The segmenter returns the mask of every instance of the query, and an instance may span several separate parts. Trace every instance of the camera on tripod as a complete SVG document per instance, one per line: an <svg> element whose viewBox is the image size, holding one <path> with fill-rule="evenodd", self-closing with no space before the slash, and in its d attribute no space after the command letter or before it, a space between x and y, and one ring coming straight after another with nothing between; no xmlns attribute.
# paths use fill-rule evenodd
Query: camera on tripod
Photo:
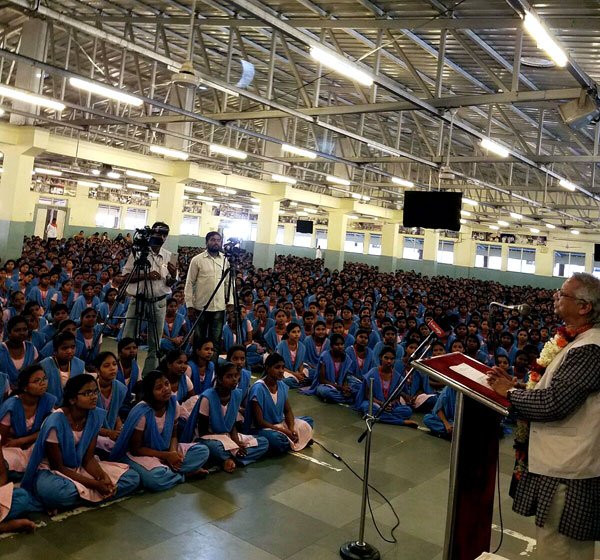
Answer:
<svg viewBox="0 0 600 560"><path fill-rule="evenodd" d="M246 250L242 249L239 247L241 240L237 238L229 238L228 242L223 245L223 251L226 258L238 258L245 254Z"/></svg>
<svg viewBox="0 0 600 560"><path fill-rule="evenodd" d="M144 228L138 228L134 230L132 249L135 255L140 254L147 253L151 246L162 245L164 236L169 234L169 229L160 227L154 229L146 225Z"/></svg>

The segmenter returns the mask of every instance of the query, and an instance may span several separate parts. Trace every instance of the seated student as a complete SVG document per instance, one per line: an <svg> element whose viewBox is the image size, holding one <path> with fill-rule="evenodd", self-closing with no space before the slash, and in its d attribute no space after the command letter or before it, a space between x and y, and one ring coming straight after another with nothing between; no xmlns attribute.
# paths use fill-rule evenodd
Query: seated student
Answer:
<svg viewBox="0 0 600 560"><path fill-rule="evenodd" d="M345 348L347 348L353 345L355 340L353 335L345 334L344 332L343 323L341 319L335 318L332 324L331 334L339 334L343 336L344 340L344 344Z"/></svg>
<svg viewBox="0 0 600 560"><path fill-rule="evenodd" d="M378 357L382 350L385 346L393 348L396 352L395 369L400 372L404 370L402 366L405 352L403 345L397 343L398 334L396 329L392 325L383 327L382 332L383 340L382 340L376 344L373 350L373 354L376 365L379 365L379 359Z"/></svg>
<svg viewBox="0 0 600 560"><path fill-rule="evenodd" d="M82 311L80 319L80 325L76 333L76 339L83 343L85 349L84 356L81 358L87 363L92 363L95 358L98 354L102 343L102 326L97 323L97 311L93 308L87 308Z"/></svg>
<svg viewBox="0 0 600 560"><path fill-rule="evenodd" d="M137 385L142 379L141 372L137 360L138 347L134 339L129 337L124 337L117 343L118 359L118 367L116 379L126 386L127 390L126 396L119 415L124 419L127 415L134 403L137 392Z"/></svg>
<svg viewBox="0 0 600 560"><path fill-rule="evenodd" d="M281 342L277 346L276 352L283 356L285 364L284 381L290 388L295 388L307 383L309 372L304 363L306 352L304 345L300 340L301 331L300 326L295 323L289 323L286 329L286 334Z"/></svg>
<svg viewBox="0 0 600 560"><path fill-rule="evenodd" d="M42 273L39 277L39 281L37 286L32 287L29 293L28 299L30 302L34 302L38 304L41 311L41 315L45 314L46 312L50 310L52 297L56 292L54 288L50 286L50 273Z"/></svg>
<svg viewBox="0 0 600 560"><path fill-rule="evenodd" d="M110 288L105 292L103 301L98 305L96 309L98 313L98 322L103 325L103 334L107 336L116 337L118 336L123 324L123 318L125 315L127 310L127 306L124 302L119 302L115 305L118 290L114 288ZM113 310L112 314L113 318L107 323L108 319L111 314L111 310Z"/></svg>
<svg viewBox="0 0 600 560"><path fill-rule="evenodd" d="M27 340L29 333L27 319L22 316L17 315L9 320L6 327L6 331L7 341L0 343L0 371L8 375L11 387L16 387L18 375L19 371L35 362L38 357L38 352L32 343Z"/></svg>
<svg viewBox="0 0 600 560"><path fill-rule="evenodd" d="M367 346L369 334L366 330L360 329L356 331L356 338L354 344L350 347L346 349L346 353L350 361L350 375L359 380L363 379L367 372L371 370L376 365L372 350Z"/></svg>
<svg viewBox="0 0 600 560"><path fill-rule="evenodd" d="M240 345L234 345L228 350L226 358L228 362L232 363L237 367L239 379L237 388L241 390L242 394L242 401L241 408L244 409L246 404L246 399L250 388L251 378L251 371L243 367L245 366L246 349Z"/></svg>
<svg viewBox="0 0 600 560"><path fill-rule="evenodd" d="M380 366L372 368L364 377L361 387L356 397L355 406L362 414L366 414L369 409L370 386L371 378L373 381L373 413L377 412L381 406L394 391L401 380L401 375L395 371L393 367L396 355L394 349L385 346L380 353ZM379 418L381 422L406 426L414 428L418 427L417 423L411 420L412 410L410 406L403 404L399 394L396 399L388 404L386 408Z"/></svg>
<svg viewBox="0 0 600 560"><path fill-rule="evenodd" d="M269 441L263 437L246 435L239 433L236 425L237 421L244 419L240 415L240 408L243 396L241 390L237 388L239 378L238 367L229 361L217 368L216 385L203 393L188 421L189 424L197 426L197 431L200 437L200 441L208 447L211 461L222 466L224 471L230 473L234 471L237 464L244 466L256 461L269 450Z"/></svg>
<svg viewBox="0 0 600 560"><path fill-rule="evenodd" d="M305 356L305 362L309 370L309 378L314 379L316 375L316 370L317 364L323 352L327 351L329 348L330 342L327 335L325 324L323 321L316 321L314 325L313 334L306 337L303 342L306 351Z"/></svg>
<svg viewBox="0 0 600 560"><path fill-rule="evenodd" d="M362 381L350 375L351 361L345 352L343 335L337 333L330 336L330 349L322 354L318 364L317 375L312 384L310 390L304 392L308 394L315 394L326 403L353 403Z"/></svg>
<svg viewBox="0 0 600 560"><path fill-rule="evenodd" d="M468 334L466 338L465 347L465 354L478 361L486 365L490 365L489 355L481 347L481 341L477 335Z"/></svg>
<svg viewBox="0 0 600 560"><path fill-rule="evenodd" d="M262 363L265 350L261 347L253 342L253 332L251 322L245 318L246 311L242 307L241 314L241 340L237 340L237 319L233 309L227 312L227 320L223 330L223 345L226 354L232 346L240 344L246 348L246 358L249 366L253 366Z"/></svg>
<svg viewBox="0 0 600 560"><path fill-rule="evenodd" d="M127 387L117 379L118 363L117 357L110 351L103 351L98 354L93 363L97 375L99 392L97 407L105 410L106 414L98 436L97 449L109 454L120 433L123 424L119 414L125 402L127 394Z"/></svg>
<svg viewBox="0 0 600 560"><path fill-rule="evenodd" d="M331 307L327 307L324 313L326 329L328 336L332 333L333 324L336 314L335 308Z"/></svg>
<svg viewBox="0 0 600 560"><path fill-rule="evenodd" d="M52 307L51 313L51 317L52 321L48 324L40 331L44 338L46 342L50 341L54 337L57 332L58 326L62 321L68 319L68 310L66 305L62 304L57 304Z"/></svg>
<svg viewBox="0 0 600 560"><path fill-rule="evenodd" d="M373 329L372 326L371 320L369 315L366 314L360 317L359 324L359 329L365 330L369 333L369 337L368 348L374 349L377 344L381 339L378 332Z"/></svg>
<svg viewBox="0 0 600 560"><path fill-rule="evenodd" d="M192 354L189 358L188 363L188 369L185 374L191 379L195 394L200 395L207 389L213 386L215 366L211 359L214 352L214 345L211 339L194 339Z"/></svg>
<svg viewBox="0 0 600 560"><path fill-rule="evenodd" d="M26 303L25 295L20 291L13 291L10 296L9 300L11 304L2 312L2 323L7 324L9 320L18 315L23 311Z"/></svg>
<svg viewBox="0 0 600 560"><path fill-rule="evenodd" d="M445 344L438 340L432 344L430 352L431 352L431 357L435 357L447 354ZM430 387L437 392L441 392L446 385L445 384L430 377L429 380Z"/></svg>
<svg viewBox="0 0 600 560"><path fill-rule="evenodd" d="M70 279L65 279L61 284L60 289L54 293L51 299L51 308L53 308L57 305L62 304L66 306L69 314L71 312L75 299L75 295L73 289L73 281Z"/></svg>
<svg viewBox="0 0 600 560"><path fill-rule="evenodd" d="M47 509L70 509L78 506L120 498L134 491L139 485L139 476L125 464L97 460L94 455L98 436L105 412L97 407L98 389L95 378L87 373L68 379L64 392L64 404L47 417L41 428L22 482L22 487L34 493Z"/></svg>
<svg viewBox="0 0 600 560"><path fill-rule="evenodd" d="M357 323L355 323L355 319L351 307L346 305L341 308L341 317L344 330L344 334L349 334L355 336L358 329Z"/></svg>
<svg viewBox="0 0 600 560"><path fill-rule="evenodd" d="M180 409L168 379L164 373L159 370L153 370L146 375L141 382L143 399L131 411L111 453L111 459L125 461L139 474L143 487L152 492L165 490L185 481L185 478L207 473L203 468L209 456L209 450L205 445L198 443L179 443L176 430Z"/></svg>
<svg viewBox="0 0 600 560"><path fill-rule="evenodd" d="M20 476L24 473L35 442L42 423L51 412L56 402L56 398L47 392L48 383L46 375L40 364L33 364L20 371L17 382L15 393L0 406L0 437L4 451L4 458L12 475Z"/></svg>
<svg viewBox="0 0 600 560"><path fill-rule="evenodd" d="M447 385L442 391L431 413L426 414L423 419L424 424L429 428L433 435L448 439L452 437L455 412L456 396L456 391Z"/></svg>
<svg viewBox="0 0 600 560"><path fill-rule="evenodd" d="M177 313L178 303L175 298L167 298L166 311L164 325L160 342L160 347L163 352L167 352L174 350L180 346L187 331L185 317Z"/></svg>
<svg viewBox="0 0 600 560"><path fill-rule="evenodd" d="M264 339L267 346L267 350L269 353L274 352L286 333L287 323L287 318L284 310L276 310L274 315L275 325L264 334Z"/></svg>
<svg viewBox="0 0 600 560"><path fill-rule="evenodd" d="M498 352L495 356L495 365L501 369L504 373L510 377L513 377L513 370L511 366L507 355L503 353Z"/></svg>
<svg viewBox="0 0 600 560"><path fill-rule="evenodd" d="M274 454L281 454L290 450L299 451L308 445L312 441L313 425L312 418L305 416L295 418L288 397L289 388L283 381L285 366L283 357L276 352L267 357L265 364L265 373L262 379L258 381L251 387L248 399L248 404L246 412L245 431L267 439L269 443L269 453Z"/></svg>
<svg viewBox="0 0 600 560"><path fill-rule="evenodd" d="M31 342L39 353L44 346L46 342L45 338L42 333L38 330L39 324L39 316L37 316L35 311L27 307L20 316L26 319L28 326L28 334L27 341ZM33 307L39 308L36 302Z"/></svg>
<svg viewBox="0 0 600 560"><path fill-rule="evenodd" d="M314 335L314 328L316 321L316 317L312 312L306 311L301 314L298 318L299 320L301 317L302 325L302 332L301 341L304 342L308 336ZM295 321L298 322L298 320Z"/></svg>
<svg viewBox="0 0 600 560"><path fill-rule="evenodd" d="M528 354L524 350L520 350L516 352L513 370L513 379L520 384L520 388L524 388L527 383L529 379L530 363Z"/></svg>
<svg viewBox="0 0 600 560"><path fill-rule="evenodd" d="M24 518L24 515L31 512L42 510L41 505L25 490L21 488L16 488L12 482L8 482L8 474L3 453L2 445L0 445L0 533L6 533L21 532L30 533L34 531L36 527L34 522Z"/></svg>
<svg viewBox="0 0 600 560"><path fill-rule="evenodd" d="M252 322L253 334L253 340L264 348L267 346L264 336L275 324L274 319L269 318L267 306L263 303L257 303L255 307L254 318Z"/></svg>
<svg viewBox="0 0 600 560"><path fill-rule="evenodd" d="M82 293L75 301L71 310L70 318L75 321L80 321L82 312L89 308L95 309L101 302L99 298L94 293L94 286L90 283L85 283L82 288Z"/></svg>
<svg viewBox="0 0 600 560"><path fill-rule="evenodd" d="M9 395L10 393L10 381L7 373L0 372L0 406Z"/></svg>
<svg viewBox="0 0 600 560"><path fill-rule="evenodd" d="M54 336L63 332L68 332L75 336L77 332L77 326L75 322L69 319L65 319L58 324L57 331ZM43 359L52 356L54 351L53 340L48 341L39 353L39 359ZM84 344L76 339L76 347L75 356L81 359L84 354L85 350Z"/></svg>
<svg viewBox="0 0 600 560"><path fill-rule="evenodd" d="M85 371L85 363L80 359L75 356L76 347L75 338L70 332L62 332L53 338L53 346L54 350L53 355L40 361L39 364L43 369L47 377L48 385L47 391L57 399L57 404L60 405L63 399L63 390L66 383L70 378L83 374Z"/></svg>
<svg viewBox="0 0 600 560"><path fill-rule="evenodd" d="M412 369L402 392L402 397L408 405L412 407L414 411L423 412L429 412L434 406L438 396L437 392L431 387L429 376L421 372L416 369ZM414 340L408 340L401 368L396 370L400 375L405 376L410 368L410 358L417 349L419 344Z"/></svg>
<svg viewBox="0 0 600 560"><path fill-rule="evenodd" d="M168 352L159 364L159 368L168 379L174 396L176 396L178 403L181 404L195 395L194 388L192 381L189 377L185 375L188 368L187 355L181 349L176 349Z"/></svg>

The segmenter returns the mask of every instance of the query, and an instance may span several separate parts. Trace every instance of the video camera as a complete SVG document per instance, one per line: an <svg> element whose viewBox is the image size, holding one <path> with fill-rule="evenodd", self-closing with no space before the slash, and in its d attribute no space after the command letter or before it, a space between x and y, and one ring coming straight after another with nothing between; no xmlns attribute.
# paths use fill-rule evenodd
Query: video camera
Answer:
<svg viewBox="0 0 600 560"><path fill-rule="evenodd" d="M223 251L226 258L238 258L245 254L246 250L242 249L239 247L241 240L237 238L229 238L228 242L223 245Z"/></svg>
<svg viewBox="0 0 600 560"><path fill-rule="evenodd" d="M151 246L162 245L163 240L163 236L168 235L169 231L167 228L159 227L153 229L149 226L145 226L144 228L138 228L134 230L132 249L135 254L148 252Z"/></svg>

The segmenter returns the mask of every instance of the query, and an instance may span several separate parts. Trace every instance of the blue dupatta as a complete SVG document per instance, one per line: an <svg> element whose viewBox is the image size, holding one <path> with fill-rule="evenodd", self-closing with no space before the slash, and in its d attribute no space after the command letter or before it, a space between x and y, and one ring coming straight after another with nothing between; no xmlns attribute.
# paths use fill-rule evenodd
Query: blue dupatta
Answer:
<svg viewBox="0 0 600 560"><path fill-rule="evenodd" d="M232 391L225 415L223 415L221 401L216 389L212 388L203 393L199 400L207 399L209 403L209 428L212 433L217 434L229 434L232 430L235 424L240 407L242 397L242 393L238 388Z"/></svg>
<svg viewBox="0 0 600 560"><path fill-rule="evenodd" d="M139 373L139 366L135 358L132 362L130 376L128 381L126 381L122 368L120 360L118 363L118 367L116 380L120 382L127 387L127 398L129 401L132 397L132 393L136 393L136 384L138 383Z"/></svg>
<svg viewBox="0 0 600 560"><path fill-rule="evenodd" d="M58 405L62 404L63 394L63 389L61 381L59 369L53 357L49 357L40 361L39 364L45 372L48 379L48 385L47 392L55 397ZM85 363L78 358L74 357L71 361L70 368L70 379L85 372Z"/></svg>
<svg viewBox="0 0 600 560"><path fill-rule="evenodd" d="M10 412L11 428L17 438L25 437L40 430L41 425L46 418L52 411L56 402L56 397L46 392L39 400L31 429L27 428L25 414L21 399L17 396L10 397L0 407L0 421Z"/></svg>
<svg viewBox="0 0 600 560"><path fill-rule="evenodd" d="M358 359L355 348L356 347L352 346L346 349L346 354L351 362L351 372L356 378L362 379L375 365L374 355L371 349L367 346L365 350L365 356L363 366L359 367Z"/></svg>
<svg viewBox="0 0 600 560"><path fill-rule="evenodd" d="M196 395L201 395L206 390L213 386L215 367L213 362L208 362L203 380L201 380L198 364L194 361L188 361L191 371L191 380L194 387L194 391Z"/></svg>
<svg viewBox="0 0 600 560"><path fill-rule="evenodd" d="M276 348L276 352L280 354L284 358L285 366L288 369L295 372L298 371L303 364L305 360L306 353L306 349L303 343L299 341L298 346L296 353L296 358L292 363L292 359L288 344L286 340L282 340Z"/></svg>
<svg viewBox="0 0 600 560"><path fill-rule="evenodd" d="M6 393L6 389L9 385L9 379L8 375L2 372L0 372L0 403L1 405L4 400L4 398Z"/></svg>
<svg viewBox="0 0 600 560"><path fill-rule="evenodd" d="M278 424L284 421L284 410L288 395L289 387L282 381L277 381L277 403L274 402L268 387L264 382L257 382L251 388L248 397L248 405L246 409L245 429L254 425L254 419L252 413L252 406L249 404L255 399L262 410L263 418L266 422L273 424Z"/></svg>
<svg viewBox="0 0 600 560"><path fill-rule="evenodd" d="M321 356L325 351L329 350L330 344L329 338L325 338L320 350L322 351L318 352L313 336L309 334L303 342L305 349L306 362L312 367L315 367L319 360Z"/></svg>
<svg viewBox="0 0 600 560"><path fill-rule="evenodd" d="M361 386L356 396L355 404L355 408L359 408L362 403L365 399L367 389L370 387L370 379L373 379L373 398L381 401L385 401L383 389L379 373L379 368L374 366L364 377ZM391 394L401 381L402 377L394 370L392 374L388 395Z"/></svg>
<svg viewBox="0 0 600 560"><path fill-rule="evenodd" d="M119 416L119 412L125 400L127 393L127 389L125 385L116 379L112 380L111 397L108 409L106 409L103 396L101 392L99 393L98 398L97 407L106 411L106 415L102 427L106 429L113 430L115 429L116 421Z"/></svg>
<svg viewBox="0 0 600 560"><path fill-rule="evenodd" d="M19 371L15 366L8 349L4 344L0 344L0 372L4 372L8 375L11 385L16 387ZM32 364L35 359L35 347L30 341L24 341L25 349L23 364L20 369L22 369Z"/></svg>

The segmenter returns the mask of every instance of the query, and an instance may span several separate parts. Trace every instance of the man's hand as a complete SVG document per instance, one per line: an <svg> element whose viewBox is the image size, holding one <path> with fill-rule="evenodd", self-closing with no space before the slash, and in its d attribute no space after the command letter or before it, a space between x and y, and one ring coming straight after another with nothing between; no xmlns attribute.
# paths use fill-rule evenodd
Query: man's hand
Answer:
<svg viewBox="0 0 600 560"><path fill-rule="evenodd" d="M177 268L172 262L168 262L170 263L167 263L167 269L170 275L174 278L176 277L177 272Z"/></svg>
<svg viewBox="0 0 600 560"><path fill-rule="evenodd" d="M159 272L155 271L151 271L148 275L148 278L152 281L160 280L161 276Z"/></svg>

